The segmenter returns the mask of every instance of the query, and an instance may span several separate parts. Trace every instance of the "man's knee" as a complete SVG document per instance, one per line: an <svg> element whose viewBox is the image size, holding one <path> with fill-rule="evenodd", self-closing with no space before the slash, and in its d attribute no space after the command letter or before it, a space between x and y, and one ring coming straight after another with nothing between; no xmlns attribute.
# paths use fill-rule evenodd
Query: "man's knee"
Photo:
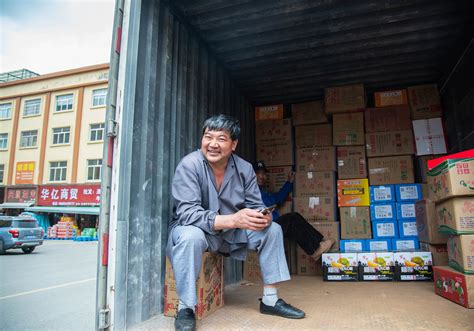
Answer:
<svg viewBox="0 0 474 331"><path fill-rule="evenodd" d="M204 247L208 245L205 236L204 231L197 227L193 226L179 226L174 229L173 237L174 245L196 246L200 246Z"/></svg>
<svg viewBox="0 0 474 331"><path fill-rule="evenodd" d="M281 226L278 223L272 222L270 226L267 229L267 236L272 237L283 237L282 230Z"/></svg>

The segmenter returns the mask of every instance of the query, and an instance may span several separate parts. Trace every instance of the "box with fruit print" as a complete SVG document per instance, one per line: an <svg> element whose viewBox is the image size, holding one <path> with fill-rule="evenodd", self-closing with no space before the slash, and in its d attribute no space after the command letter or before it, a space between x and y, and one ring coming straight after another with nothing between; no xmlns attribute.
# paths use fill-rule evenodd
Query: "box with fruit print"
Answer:
<svg viewBox="0 0 474 331"><path fill-rule="evenodd" d="M357 253L326 253L322 255L323 276L323 280L328 281L358 281L358 268Z"/></svg>
<svg viewBox="0 0 474 331"><path fill-rule="evenodd" d="M418 252L394 252L395 270L396 280L403 281L423 281L432 280L433 276L432 267L432 256L431 252Z"/></svg>
<svg viewBox="0 0 474 331"><path fill-rule="evenodd" d="M359 279L362 281L393 281L395 278L395 273L394 252L364 252L358 253L359 275Z"/></svg>
<svg viewBox="0 0 474 331"><path fill-rule="evenodd" d="M470 275L464 274L446 266L440 266L438 267L434 267L434 279L435 293L462 306L469 308L474 308L474 275Z"/></svg>

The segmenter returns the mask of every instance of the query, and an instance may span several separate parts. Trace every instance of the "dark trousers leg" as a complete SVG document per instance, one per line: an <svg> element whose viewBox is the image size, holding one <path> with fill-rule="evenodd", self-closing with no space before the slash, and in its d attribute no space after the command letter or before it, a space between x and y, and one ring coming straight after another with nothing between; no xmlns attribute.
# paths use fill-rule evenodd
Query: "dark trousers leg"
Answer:
<svg viewBox="0 0 474 331"><path fill-rule="evenodd" d="M320 244L323 238L323 235L313 227L298 213L288 213L280 216L275 222L281 226L283 233L284 237L296 242L308 255L312 255L316 251Z"/></svg>

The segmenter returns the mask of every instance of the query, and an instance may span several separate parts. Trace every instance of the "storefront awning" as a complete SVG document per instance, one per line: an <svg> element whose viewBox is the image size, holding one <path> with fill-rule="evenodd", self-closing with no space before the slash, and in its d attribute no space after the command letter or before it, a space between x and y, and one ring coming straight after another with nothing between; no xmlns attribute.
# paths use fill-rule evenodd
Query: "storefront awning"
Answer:
<svg viewBox="0 0 474 331"><path fill-rule="evenodd" d="M51 206L36 206L32 207L29 207L25 209L26 211L35 212L44 212L55 213L76 214L99 215L99 207L71 207Z"/></svg>
<svg viewBox="0 0 474 331"><path fill-rule="evenodd" d="M0 205L0 209L24 209L33 205L35 203L31 202L22 203L12 202L6 202L1 204Z"/></svg>

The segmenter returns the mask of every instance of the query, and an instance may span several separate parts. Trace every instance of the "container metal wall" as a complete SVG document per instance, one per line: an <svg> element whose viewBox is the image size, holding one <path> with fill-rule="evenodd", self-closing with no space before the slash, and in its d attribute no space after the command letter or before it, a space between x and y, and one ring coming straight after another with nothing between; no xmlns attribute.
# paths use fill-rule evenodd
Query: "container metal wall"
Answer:
<svg viewBox="0 0 474 331"><path fill-rule="evenodd" d="M119 140L116 163L115 204L112 200L112 208L117 208L110 218L116 217L114 261L115 269L113 275L114 293L112 321L114 328L121 329L134 325L162 312L163 290L167 225L171 215L170 192L171 182L175 167L182 156L200 147L201 125L210 114L225 113L240 119L242 126L242 135L237 153L250 161L254 154L254 119L251 105L234 84L222 66L193 32L175 16L166 3L149 0L143 2L125 1L124 15L128 20L123 34L126 39L121 56L119 78L123 83L119 95L122 108L118 110L119 122ZM241 278L241 264L228 260L226 264L226 282L234 282Z"/></svg>

